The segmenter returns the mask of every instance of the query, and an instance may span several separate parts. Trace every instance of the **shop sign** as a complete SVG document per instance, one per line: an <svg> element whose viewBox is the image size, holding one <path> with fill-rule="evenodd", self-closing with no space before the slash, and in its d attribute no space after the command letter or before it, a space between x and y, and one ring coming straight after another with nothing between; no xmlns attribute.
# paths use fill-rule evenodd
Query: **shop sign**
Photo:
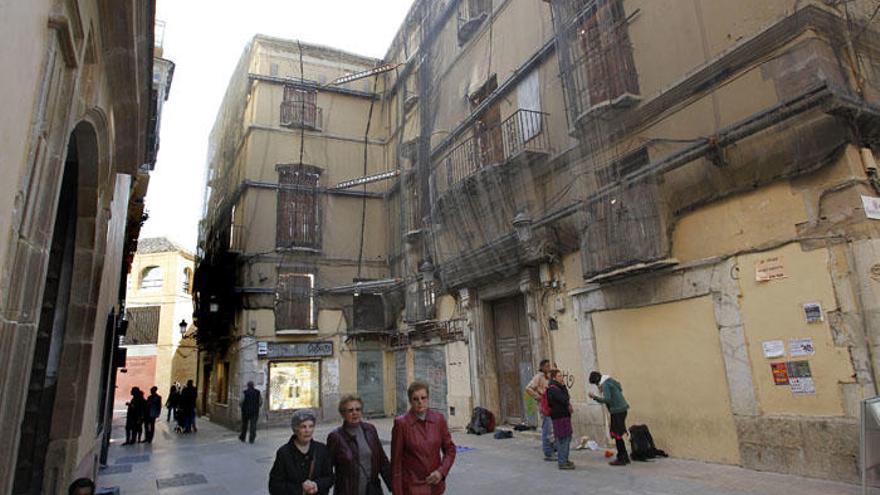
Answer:
<svg viewBox="0 0 880 495"><path fill-rule="evenodd" d="M257 344L257 355L260 357L265 357L268 353L268 342L262 341L258 341Z"/></svg>
<svg viewBox="0 0 880 495"><path fill-rule="evenodd" d="M301 358L324 357L329 357L333 355L333 342L299 342L295 343L273 342L266 342L267 346L266 353L263 357L270 358Z"/></svg>

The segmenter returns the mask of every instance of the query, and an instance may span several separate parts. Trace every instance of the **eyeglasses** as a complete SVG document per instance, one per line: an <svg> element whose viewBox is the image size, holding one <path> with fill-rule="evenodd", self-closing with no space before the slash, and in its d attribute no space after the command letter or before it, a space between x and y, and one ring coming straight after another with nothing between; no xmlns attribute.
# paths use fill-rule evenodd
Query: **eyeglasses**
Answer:
<svg viewBox="0 0 880 495"><path fill-rule="evenodd" d="M344 412L347 413L361 412L363 408L359 407L352 407L354 408L350 408L344 409Z"/></svg>

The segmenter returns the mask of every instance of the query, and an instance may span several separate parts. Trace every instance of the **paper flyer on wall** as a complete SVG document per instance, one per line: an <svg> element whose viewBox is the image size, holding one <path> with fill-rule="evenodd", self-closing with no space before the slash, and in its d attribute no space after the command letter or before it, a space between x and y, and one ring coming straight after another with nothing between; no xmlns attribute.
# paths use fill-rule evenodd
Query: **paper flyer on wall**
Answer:
<svg viewBox="0 0 880 495"><path fill-rule="evenodd" d="M765 341L762 343L763 353L765 358L774 358L781 357L785 355L785 343L781 340L774 340L770 341Z"/></svg>

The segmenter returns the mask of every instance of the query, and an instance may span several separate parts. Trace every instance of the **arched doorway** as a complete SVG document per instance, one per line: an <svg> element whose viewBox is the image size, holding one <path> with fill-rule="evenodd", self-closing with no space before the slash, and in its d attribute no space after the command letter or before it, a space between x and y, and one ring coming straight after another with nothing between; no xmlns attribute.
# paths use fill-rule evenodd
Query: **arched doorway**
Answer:
<svg viewBox="0 0 880 495"><path fill-rule="evenodd" d="M96 242L98 155L96 133L91 124L83 122L70 134L49 246L48 260L40 309L24 414L21 425L13 491L16 495L60 492L58 484L65 474L47 461L52 450L51 442L57 438L74 438L80 428L75 425L82 420L82 399L88 379L88 371L68 365L79 360L71 348L87 352L94 335L94 317L82 317L83 296L90 301L94 296L95 259L89 255ZM72 391L70 382L82 384ZM80 396L72 402L70 395Z"/></svg>

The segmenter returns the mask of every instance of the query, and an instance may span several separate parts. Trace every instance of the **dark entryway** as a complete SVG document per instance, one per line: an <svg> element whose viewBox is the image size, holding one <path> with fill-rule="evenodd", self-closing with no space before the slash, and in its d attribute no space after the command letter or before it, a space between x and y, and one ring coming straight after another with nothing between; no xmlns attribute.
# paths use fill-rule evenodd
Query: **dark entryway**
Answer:
<svg viewBox="0 0 880 495"><path fill-rule="evenodd" d="M28 388L25 410L22 422L13 489L13 495L40 494L43 488L45 457L49 445L58 377L67 319L67 310L70 300L73 270L77 212L78 165L76 139L71 136L65 165L50 249L49 259Z"/></svg>
<svg viewBox="0 0 880 495"><path fill-rule="evenodd" d="M498 300L492 303L492 317L494 332L498 382L502 421L512 424L522 423L525 419L525 411L523 390L532 371L531 349L523 297L521 295Z"/></svg>

